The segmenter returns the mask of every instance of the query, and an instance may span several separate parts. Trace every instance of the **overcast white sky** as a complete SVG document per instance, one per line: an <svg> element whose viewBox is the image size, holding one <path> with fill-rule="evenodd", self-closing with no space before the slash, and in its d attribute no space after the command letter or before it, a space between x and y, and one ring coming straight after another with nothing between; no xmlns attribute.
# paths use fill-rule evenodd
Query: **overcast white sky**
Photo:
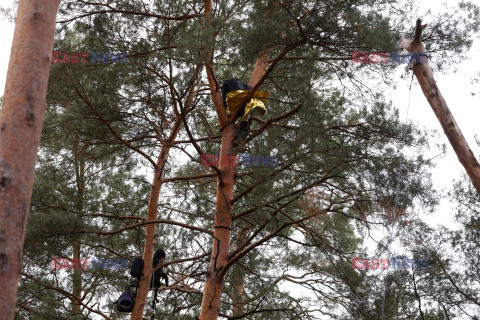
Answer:
<svg viewBox="0 0 480 320"><path fill-rule="evenodd" d="M475 141L475 135L480 134L478 123L480 116L480 95L479 84L472 81L479 78L480 70L480 65L478 61L480 54L480 41L476 40L467 60L463 61L458 67L458 71L454 74L450 72L434 74L438 85L457 122L478 159L480 150ZM427 128L438 130L440 134L440 142L447 143L447 155L442 159L438 160L437 165L433 172L433 182L435 187L440 190L450 190L453 179L459 179L463 170L445 136L434 114L424 96L416 79L414 79L411 96L410 108L408 117L410 121L414 121ZM10 52L14 29L14 24L7 21L4 17L0 17L0 96L3 95ZM391 88L386 94L387 98L392 100L395 106L399 108L403 120L406 114L410 82L410 78L403 80L398 77L397 89ZM434 224L451 225L452 212L453 208L450 203L449 199L445 198L439 206L436 215L424 218ZM418 4L424 8L429 8L433 11L437 8L444 6L435 1L419 0ZM13 7L13 0L0 0L0 7Z"/></svg>

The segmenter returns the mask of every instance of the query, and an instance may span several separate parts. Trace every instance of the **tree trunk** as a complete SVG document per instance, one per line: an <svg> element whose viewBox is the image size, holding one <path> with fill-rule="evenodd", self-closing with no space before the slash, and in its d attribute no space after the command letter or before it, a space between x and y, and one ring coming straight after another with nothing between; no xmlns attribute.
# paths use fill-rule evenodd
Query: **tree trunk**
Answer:
<svg viewBox="0 0 480 320"><path fill-rule="evenodd" d="M232 302L233 302L232 314L234 317L239 315L243 312L243 308L244 302L243 304L244 281L244 277L245 273L240 266L236 265L236 273L235 277L232 282L234 286L234 290ZM241 227L238 234L238 238L236 246L236 250L240 249L245 243L247 239L247 231L245 227Z"/></svg>
<svg viewBox="0 0 480 320"><path fill-rule="evenodd" d="M418 81L427 100L431 106L459 160L465 169L478 193L480 196L480 165L470 148L448 107L445 100L437 86L431 70L427 61L426 57L420 56L418 61L412 64L412 69ZM424 26L421 25L421 20L418 18L414 40L401 39L400 45L410 53L416 54L421 53L425 53L425 49L421 40L421 36Z"/></svg>
<svg viewBox="0 0 480 320"><path fill-rule="evenodd" d="M149 289L152 272L153 257L155 241L154 237L156 232L156 224L151 223L146 225L146 235L143 254L144 266L142 274L142 278L144 278L140 283L135 300L135 304L131 316L130 320L141 320L143 315ZM170 149L170 145L168 144L174 141L180 130L182 122L181 123L180 116L177 120L177 124L172 131L166 145L162 147L161 152L157 160L154 176L151 189L148 207L147 221L158 220L157 214L159 194L163 183L163 176L164 168Z"/></svg>
<svg viewBox="0 0 480 320"><path fill-rule="evenodd" d="M7 74L5 92L0 118L0 282L2 286L2 293L0 297L0 312L2 319L11 320L14 316L18 282L22 265L22 251L24 240L26 224L31 198L35 166L46 104L45 100L46 96L53 44L56 14L61 0L20 0L18 10L9 65Z"/></svg>
<svg viewBox="0 0 480 320"><path fill-rule="evenodd" d="M208 273L204 290L200 316L200 320L213 320L217 319L220 305L220 299L222 292L224 280L224 271L223 269L227 262L230 245L231 228L232 224L231 203L234 186L234 176L235 166L229 162L227 163L220 162L219 168L220 174L217 180L216 206L215 219L212 254L208 270ZM220 159L230 155L229 152L233 146L233 141L237 131L237 126L234 124L229 124L222 130L222 140L220 154Z"/></svg>
<svg viewBox="0 0 480 320"><path fill-rule="evenodd" d="M236 276L233 282L235 287L234 291L233 302L232 315L236 316L240 315L243 311L243 305L244 281L244 277L245 275L243 271L240 267L238 267ZM268 66L268 53L265 53L258 58L255 65L249 84L252 87L256 87L255 86L261 79L265 74L266 69ZM241 248L244 245L247 238L247 229L244 227L240 227L238 235L238 241L236 245L237 249Z"/></svg>
<svg viewBox="0 0 480 320"><path fill-rule="evenodd" d="M72 292L74 299L76 298L81 299L82 285L81 278L82 272L80 260L80 244L78 240L78 235L76 235L72 246L73 248L73 267L74 265L73 274L73 281ZM81 305L80 301L72 300L72 310L75 320L75 316L82 315L81 310Z"/></svg>
<svg viewBox="0 0 480 320"><path fill-rule="evenodd" d="M82 315L81 308L82 279L81 278L82 274L81 253L81 247L80 242L81 238L81 234L74 234L74 237L72 245L73 257L73 267L74 265L72 280L72 292L74 299L78 298L80 300L72 300L72 312L74 316L74 320L78 318L78 315ZM85 176L85 162L78 151L78 144L80 140L77 134L76 139L77 143L74 148L75 158L75 176L77 188L76 200L76 214L75 218L80 224L82 220L81 213L83 213L84 207Z"/></svg>
<svg viewBox="0 0 480 320"><path fill-rule="evenodd" d="M228 261L228 256L230 247L232 220L231 210L234 186L234 180L235 166L230 164L229 161L221 161L221 159L229 159L225 156L236 156L230 153L233 148L233 142L239 126L232 123L224 127L222 131L222 139L220 153L220 164L219 169L220 173L217 180L216 207L212 254L210 262L205 286L203 296L200 316L200 320L216 320L218 317L220 302L224 281L224 276L226 272L224 268ZM258 83L265 73L266 68L268 64L268 52L257 59L249 84L253 86ZM219 96L218 90L212 85L214 76L213 63L210 63L210 67L207 66L207 72L213 97Z"/></svg>

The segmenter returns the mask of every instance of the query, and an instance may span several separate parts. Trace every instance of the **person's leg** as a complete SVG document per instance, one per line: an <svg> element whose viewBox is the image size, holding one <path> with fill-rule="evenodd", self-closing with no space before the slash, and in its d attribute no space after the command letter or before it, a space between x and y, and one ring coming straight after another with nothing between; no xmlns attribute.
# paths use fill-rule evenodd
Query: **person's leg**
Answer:
<svg viewBox="0 0 480 320"><path fill-rule="evenodd" d="M240 123L240 127L237 132L236 136L234 139L234 146L238 145L248 137L250 128L250 119L249 121L243 122Z"/></svg>

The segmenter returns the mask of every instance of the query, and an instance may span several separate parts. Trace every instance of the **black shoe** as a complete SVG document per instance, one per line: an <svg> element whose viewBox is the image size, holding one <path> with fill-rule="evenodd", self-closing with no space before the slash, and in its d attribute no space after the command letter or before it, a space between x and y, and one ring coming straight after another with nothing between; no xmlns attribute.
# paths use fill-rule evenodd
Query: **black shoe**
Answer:
<svg viewBox="0 0 480 320"><path fill-rule="evenodd" d="M250 128L250 122L248 121L246 122L241 122L240 128L239 129L234 139L234 146L238 145L239 144L245 140L248 137Z"/></svg>

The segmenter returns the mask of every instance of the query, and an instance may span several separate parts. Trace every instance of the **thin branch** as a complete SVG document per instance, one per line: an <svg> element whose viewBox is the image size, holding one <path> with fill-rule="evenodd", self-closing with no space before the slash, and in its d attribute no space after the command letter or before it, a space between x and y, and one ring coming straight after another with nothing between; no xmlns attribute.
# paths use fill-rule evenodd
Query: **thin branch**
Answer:
<svg viewBox="0 0 480 320"><path fill-rule="evenodd" d="M202 228L193 226L175 221L169 220L150 220L148 221L140 222L126 227L111 231L106 231L94 232L101 235L110 235L120 233L127 230L154 223L155 224L159 223L164 224L176 225L185 228L202 232L209 234L213 234L213 232L209 230Z"/></svg>

